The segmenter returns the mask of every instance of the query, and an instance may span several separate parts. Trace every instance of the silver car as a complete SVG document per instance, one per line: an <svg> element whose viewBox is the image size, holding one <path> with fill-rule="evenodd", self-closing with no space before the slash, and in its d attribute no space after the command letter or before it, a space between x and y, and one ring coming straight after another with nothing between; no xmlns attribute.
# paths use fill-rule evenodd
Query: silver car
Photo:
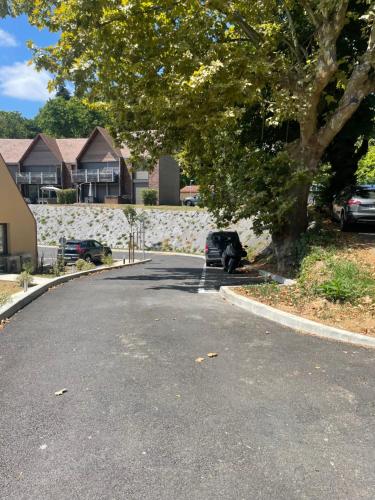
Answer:
<svg viewBox="0 0 375 500"><path fill-rule="evenodd" d="M333 217L340 222L340 230L345 231L350 229L352 225L359 223L370 224L375 224L375 185L359 185L352 187L348 187L335 196L332 206Z"/></svg>

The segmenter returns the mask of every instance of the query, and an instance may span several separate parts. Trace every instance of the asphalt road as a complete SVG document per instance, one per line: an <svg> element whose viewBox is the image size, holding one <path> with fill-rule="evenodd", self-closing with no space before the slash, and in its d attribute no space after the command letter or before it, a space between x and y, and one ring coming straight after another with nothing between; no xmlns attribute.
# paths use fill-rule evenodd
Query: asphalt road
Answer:
<svg viewBox="0 0 375 500"><path fill-rule="evenodd" d="M375 352L297 334L251 315L224 302L218 294L197 294L202 272L202 260L193 258L155 256L152 263L81 278L52 290L18 313L0 335L0 499L216 500L221 499L373 499L375 495L375 446ZM210 360L205 355L212 350L220 355ZM55 396L55 390L67 388L65 395ZM199 355L206 358L201 364L194 361Z"/></svg>

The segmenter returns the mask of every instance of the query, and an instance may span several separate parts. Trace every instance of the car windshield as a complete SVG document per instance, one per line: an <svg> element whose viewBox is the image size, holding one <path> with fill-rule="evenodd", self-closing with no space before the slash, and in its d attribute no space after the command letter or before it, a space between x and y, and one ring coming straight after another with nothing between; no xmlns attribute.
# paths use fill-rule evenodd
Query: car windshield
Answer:
<svg viewBox="0 0 375 500"><path fill-rule="evenodd" d="M238 239L238 235L234 232L230 232L224 233L225 232L221 233L213 233L212 238L213 242L217 243L226 244Z"/></svg>
<svg viewBox="0 0 375 500"><path fill-rule="evenodd" d="M362 198L367 199L375 199L375 189L371 189L361 188L360 187L355 189L354 194Z"/></svg>

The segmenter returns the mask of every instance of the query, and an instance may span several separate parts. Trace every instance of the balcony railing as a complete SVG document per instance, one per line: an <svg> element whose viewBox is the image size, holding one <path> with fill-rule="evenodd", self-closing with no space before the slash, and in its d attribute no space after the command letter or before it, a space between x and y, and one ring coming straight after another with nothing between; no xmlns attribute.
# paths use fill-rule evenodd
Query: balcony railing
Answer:
<svg viewBox="0 0 375 500"><path fill-rule="evenodd" d="M36 184L40 185L49 184L56 185L54 184L59 184L59 181L57 173L51 172L24 172L22 173L16 173L16 183L21 184Z"/></svg>
<svg viewBox="0 0 375 500"><path fill-rule="evenodd" d="M104 168L102 169L94 169L86 170L82 169L75 171L71 172L72 183L80 183L103 182L117 182L119 175L119 168Z"/></svg>

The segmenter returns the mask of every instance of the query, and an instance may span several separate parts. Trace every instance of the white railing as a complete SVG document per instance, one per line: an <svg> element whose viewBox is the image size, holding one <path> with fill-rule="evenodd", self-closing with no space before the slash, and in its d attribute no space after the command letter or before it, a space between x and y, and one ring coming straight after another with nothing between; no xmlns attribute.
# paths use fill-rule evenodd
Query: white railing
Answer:
<svg viewBox="0 0 375 500"><path fill-rule="evenodd" d="M16 183L21 184L41 184L39 185L48 184L58 184L58 177L57 173L49 172L24 172L22 173L16 173Z"/></svg>
<svg viewBox="0 0 375 500"><path fill-rule="evenodd" d="M94 169L86 170L82 169L71 172L71 178L73 183L79 183L102 182L117 182L119 174L119 168L106 168L100 169Z"/></svg>

